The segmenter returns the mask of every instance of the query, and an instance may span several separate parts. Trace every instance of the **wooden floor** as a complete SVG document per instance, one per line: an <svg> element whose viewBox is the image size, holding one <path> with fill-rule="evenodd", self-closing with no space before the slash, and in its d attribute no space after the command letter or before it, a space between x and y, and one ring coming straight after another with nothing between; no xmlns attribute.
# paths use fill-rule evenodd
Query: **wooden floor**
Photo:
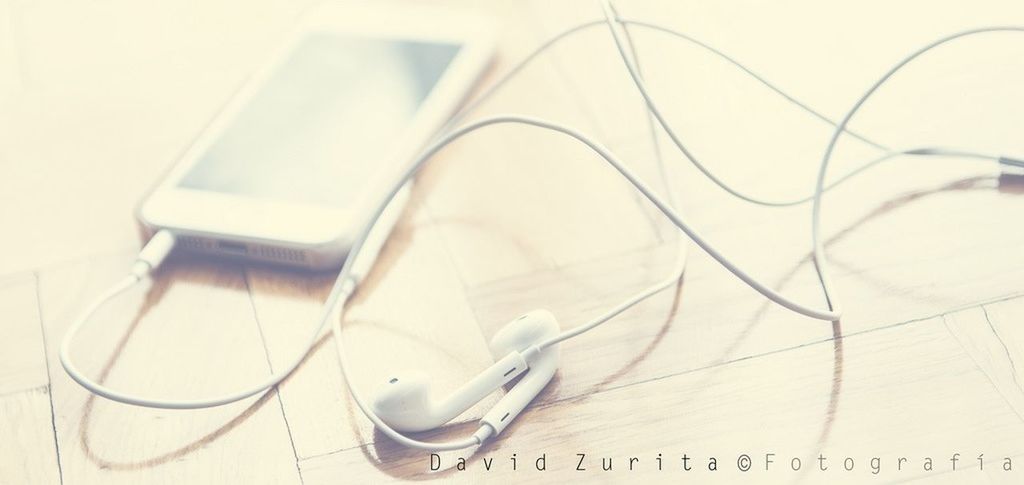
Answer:
<svg viewBox="0 0 1024 485"><path fill-rule="evenodd" d="M655 481L824 483L833 481L1024 483L1024 185L999 176L995 164L961 159L898 159L829 194L824 227L845 317L832 326L772 306L693 246L681 284L567 344L555 380L501 437L472 454L442 453L440 470L431 471L429 454L400 448L372 428L348 397L328 335L279 390L211 411L162 411L129 407L95 398L71 381L58 364L57 347L72 317L96 294L127 271L139 244L131 207L307 5L309 1L183 2L0 0L0 227L4 227L0 276L0 483L360 483L437 478L459 482ZM344 323L356 386L368 391L388 373L417 363L441 391L453 389L493 361L485 342L510 318L529 309L548 308L569 329L668 272L678 236L618 176L577 144L528 129L501 126L471 137L442 153L419 180L412 203ZM88 373L117 388L150 395L201 397L255 382L299 352L333 277L185 258L174 258L147 284L105 310L81 336L75 355ZM1024 24L1021 2L758 2L643 2L620 2L623 15L665 23L718 47L834 119L899 56L947 32L984 25ZM657 33L635 32L652 90L694 153L729 182L766 198L808 194L830 128L704 50ZM856 130L895 148L937 144L1024 156L1024 35L992 34L962 41L922 58L880 91L852 124ZM566 42L482 108L481 114L516 112L558 120L590 132L654 182L658 173L641 105L604 30L594 29ZM685 215L727 254L786 294L817 307L824 305L809 262L809 208L761 209L734 200L704 179L661 139ZM502 44L490 80L551 34L575 22L599 18L596 2L446 2L491 11L502 27ZM863 144L844 140L837 155L836 174L876 154ZM472 430L472 424L457 424L426 438L452 437ZM497 395L459 419L473 423ZM752 459L751 471L738 471L744 454ZM458 456L468 457L467 472L455 468Z"/></svg>

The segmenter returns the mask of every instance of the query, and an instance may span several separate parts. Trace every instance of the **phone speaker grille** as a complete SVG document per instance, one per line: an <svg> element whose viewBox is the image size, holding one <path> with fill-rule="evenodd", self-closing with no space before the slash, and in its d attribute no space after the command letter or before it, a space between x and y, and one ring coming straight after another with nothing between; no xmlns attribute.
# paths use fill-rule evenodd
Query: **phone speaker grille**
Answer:
<svg viewBox="0 0 1024 485"><path fill-rule="evenodd" d="M264 259L279 261L283 261L295 263L301 263L306 261L306 255L304 251L291 249L258 245L250 245L250 252Z"/></svg>

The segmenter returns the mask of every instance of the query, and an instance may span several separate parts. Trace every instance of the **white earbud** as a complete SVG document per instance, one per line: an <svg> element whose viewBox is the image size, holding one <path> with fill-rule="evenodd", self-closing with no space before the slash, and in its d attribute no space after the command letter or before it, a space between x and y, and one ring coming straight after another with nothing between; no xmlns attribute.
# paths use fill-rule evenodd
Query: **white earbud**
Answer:
<svg viewBox="0 0 1024 485"><path fill-rule="evenodd" d="M560 327L552 313L546 310L534 310L509 323L494 336L490 344L492 355L502 355L506 352L516 353L525 356L530 369L499 401L481 420L481 424L490 426L496 435L502 432L513 419L543 390L553 377L559 364L559 348L557 344L540 349L537 344L559 335Z"/></svg>
<svg viewBox="0 0 1024 485"><path fill-rule="evenodd" d="M559 327L553 315L544 309L528 313L506 325L492 339L490 347L493 356L503 356L494 364L446 398L438 400L433 397L428 376L422 372L414 371L396 374L380 387L372 404L373 412L390 427L403 432L425 431L439 427L450 421L479 401L525 372L524 376L480 421L494 429L493 436L501 432L551 380L558 365L558 347L554 346L541 350L535 349L539 343L558 334ZM530 356L529 362L523 355Z"/></svg>

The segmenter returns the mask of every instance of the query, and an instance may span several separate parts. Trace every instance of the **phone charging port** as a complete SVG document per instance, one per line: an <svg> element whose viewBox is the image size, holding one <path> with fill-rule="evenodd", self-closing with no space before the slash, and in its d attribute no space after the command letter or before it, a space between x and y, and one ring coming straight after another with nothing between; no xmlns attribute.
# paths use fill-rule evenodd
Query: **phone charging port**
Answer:
<svg viewBox="0 0 1024 485"><path fill-rule="evenodd" d="M248 248L246 244L230 241L220 240L216 243L219 249L231 252L240 253L244 254L248 252Z"/></svg>

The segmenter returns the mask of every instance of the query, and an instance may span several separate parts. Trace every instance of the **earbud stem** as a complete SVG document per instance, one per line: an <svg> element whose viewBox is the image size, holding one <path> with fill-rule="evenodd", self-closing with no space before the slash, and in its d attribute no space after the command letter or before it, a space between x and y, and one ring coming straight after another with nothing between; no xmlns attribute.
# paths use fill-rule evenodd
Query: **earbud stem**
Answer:
<svg viewBox="0 0 1024 485"><path fill-rule="evenodd" d="M554 374L558 361L558 347L552 347L543 351L529 362L531 369L516 385L511 388L493 408L484 415L480 422L493 429L493 436L500 434L541 391L550 381Z"/></svg>
<svg viewBox="0 0 1024 485"><path fill-rule="evenodd" d="M527 370L528 365L519 352L511 352L484 371L452 393L446 401L440 404L440 408L443 412L446 422L454 418Z"/></svg>

